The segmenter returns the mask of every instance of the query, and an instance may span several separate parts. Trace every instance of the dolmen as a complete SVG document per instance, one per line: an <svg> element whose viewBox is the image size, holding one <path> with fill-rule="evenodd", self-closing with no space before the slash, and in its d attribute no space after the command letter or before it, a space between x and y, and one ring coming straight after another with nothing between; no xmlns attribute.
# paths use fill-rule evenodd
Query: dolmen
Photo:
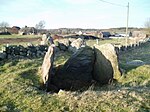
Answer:
<svg viewBox="0 0 150 112"><path fill-rule="evenodd" d="M111 83L114 79L118 80L121 76L122 75L120 69L118 62L118 56L114 46L111 44L106 44L102 45L94 45L94 47L93 48L88 46L81 47L78 49L72 55L65 63L62 67L56 68L53 67L54 59L55 47L51 46L49 46L48 50L45 56L42 67L42 79L47 91L50 91L57 92L61 89L66 90L78 90L83 88L84 87L88 87L94 82L96 82L103 85L103 84L107 84Z"/></svg>

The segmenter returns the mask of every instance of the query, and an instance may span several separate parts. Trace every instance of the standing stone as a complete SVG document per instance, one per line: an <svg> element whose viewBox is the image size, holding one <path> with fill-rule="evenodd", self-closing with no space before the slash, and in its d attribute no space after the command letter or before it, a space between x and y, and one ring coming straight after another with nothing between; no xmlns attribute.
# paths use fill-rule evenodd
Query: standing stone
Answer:
<svg viewBox="0 0 150 112"><path fill-rule="evenodd" d="M109 78L112 79L110 78L118 79L122 76L121 75L120 69L118 63L118 58L117 54L115 50L115 47L111 44L105 44L100 46L96 45L95 46L96 61L95 64L95 73L94 75L99 77L99 75L103 75L109 79ZM103 79L98 79L101 80Z"/></svg>
<svg viewBox="0 0 150 112"><path fill-rule="evenodd" d="M81 89L82 87L90 85L90 83L92 80L92 75L94 60L94 52L92 48L87 46L82 48L81 48L71 56L67 62L66 62L62 68L57 71L55 75L52 79L52 84L56 86L60 89L65 89L70 90Z"/></svg>
<svg viewBox="0 0 150 112"><path fill-rule="evenodd" d="M54 59L54 49L51 45L48 49L48 51L46 52L42 66L42 71L41 69L42 73L42 76L43 82L45 85L48 81L49 78L49 82L52 74L52 70Z"/></svg>

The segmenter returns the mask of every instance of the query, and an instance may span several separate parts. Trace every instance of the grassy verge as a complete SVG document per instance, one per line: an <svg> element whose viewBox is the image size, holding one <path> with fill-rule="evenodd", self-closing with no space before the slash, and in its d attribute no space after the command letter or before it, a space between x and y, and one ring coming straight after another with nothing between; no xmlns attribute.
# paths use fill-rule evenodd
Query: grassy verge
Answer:
<svg viewBox="0 0 150 112"><path fill-rule="evenodd" d="M147 63L150 59L149 54L150 56L150 43L148 43L143 46L135 49L128 52L124 52L120 54L120 65L125 71L119 82L108 85L102 86L97 85L93 85L88 89L84 91L73 91L75 92L67 91L61 91L57 94L53 94L47 93L40 89L40 82L39 67L41 67L43 59L42 58L21 60L8 60L0 62L0 99L1 97L0 104L0 111L5 112L47 112L51 111L56 112L92 112L90 111L97 112L149 112L150 108L150 64ZM130 61L137 58L142 60L147 64L139 66L128 66L125 61L129 60ZM64 53L63 54L59 54L59 56L56 60L55 65L58 65L64 62L68 58L70 54Z"/></svg>

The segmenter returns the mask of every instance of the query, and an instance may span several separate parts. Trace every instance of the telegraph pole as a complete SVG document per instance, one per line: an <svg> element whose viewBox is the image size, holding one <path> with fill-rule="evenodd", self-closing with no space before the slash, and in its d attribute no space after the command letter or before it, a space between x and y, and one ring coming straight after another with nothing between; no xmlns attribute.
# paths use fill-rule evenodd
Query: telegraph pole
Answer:
<svg viewBox="0 0 150 112"><path fill-rule="evenodd" d="M128 40L128 29L129 15L129 1L127 5L127 6L120 4L115 3L106 1L107 0L99 0L99 1L107 3L113 5L123 7L127 7L127 18L126 22L127 20L126 25L126 35L125 42L127 48Z"/></svg>
<svg viewBox="0 0 150 112"><path fill-rule="evenodd" d="M128 28L129 16L129 3L128 1L127 10L127 19L126 32L126 46L127 48L128 40Z"/></svg>

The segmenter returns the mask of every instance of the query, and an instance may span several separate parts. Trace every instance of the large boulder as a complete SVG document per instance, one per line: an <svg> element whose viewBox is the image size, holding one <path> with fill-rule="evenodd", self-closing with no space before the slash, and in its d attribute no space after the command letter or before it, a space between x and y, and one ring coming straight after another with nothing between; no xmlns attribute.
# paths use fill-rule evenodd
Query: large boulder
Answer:
<svg viewBox="0 0 150 112"><path fill-rule="evenodd" d="M96 55L94 67L93 78L98 82L101 84L108 84L113 78L113 69L111 64L109 60L106 59L106 58L99 49L95 48L95 55Z"/></svg>
<svg viewBox="0 0 150 112"><path fill-rule="evenodd" d="M73 53L75 53L77 51L76 47L69 46L68 48L68 52Z"/></svg>
<svg viewBox="0 0 150 112"><path fill-rule="evenodd" d="M115 50L115 47L111 44L105 44L100 46L99 45L95 45L95 51L96 59L94 69L94 75L96 78L96 80L99 80L105 83L109 80L113 79L111 78L118 79L121 77L121 73L118 63L118 58L117 54Z"/></svg>
<svg viewBox="0 0 150 112"><path fill-rule="evenodd" d="M61 43L58 43L58 48L63 51L66 51L68 48L65 44Z"/></svg>
<svg viewBox="0 0 150 112"><path fill-rule="evenodd" d="M59 89L63 89L70 90L79 89L85 86L88 86L92 80L92 76L94 60L94 52L92 48L86 46L81 48L71 56L67 62L66 62L62 68L58 70L52 79L52 84L59 88Z"/></svg>

